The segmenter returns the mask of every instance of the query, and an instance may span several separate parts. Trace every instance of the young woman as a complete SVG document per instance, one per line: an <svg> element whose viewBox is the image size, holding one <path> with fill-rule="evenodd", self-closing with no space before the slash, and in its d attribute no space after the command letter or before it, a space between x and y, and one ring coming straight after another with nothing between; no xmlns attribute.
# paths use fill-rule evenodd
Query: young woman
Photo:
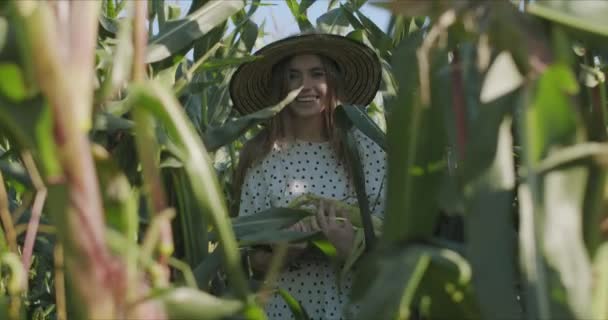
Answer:
<svg viewBox="0 0 608 320"><path fill-rule="evenodd" d="M357 199L352 180L352 171L342 137L334 123L333 113L339 103L364 106L370 103L378 90L381 73L380 63L374 52L363 44L342 36L323 34L305 34L284 39L266 46L255 54L261 58L239 67L231 80L230 91L234 106L241 114L251 113L279 102L293 89L302 88L296 99L268 123L266 127L243 147L235 181L240 188L240 215L255 214L268 208L286 206L295 198L308 192L326 198L356 204ZM301 246L293 245L289 251L286 269L280 274L277 285L295 297L313 319L343 319L351 280L344 281L341 288L337 287L337 272L327 259ZM320 230L335 247L338 257L347 258L353 246L353 226L329 199L320 203L314 224L298 223L290 228L302 232ZM355 130L359 153L364 167L367 196L373 213L382 215L386 157L381 148L359 131ZM279 295L274 295L265 308L270 319L290 319L291 313ZM272 253L255 249L250 257L252 268L259 272L265 271Z"/></svg>

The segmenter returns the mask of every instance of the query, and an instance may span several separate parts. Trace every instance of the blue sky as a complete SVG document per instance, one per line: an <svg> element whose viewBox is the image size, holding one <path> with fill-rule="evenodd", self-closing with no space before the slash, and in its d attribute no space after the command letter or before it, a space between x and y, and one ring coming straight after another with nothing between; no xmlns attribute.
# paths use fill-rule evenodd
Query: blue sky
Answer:
<svg viewBox="0 0 608 320"><path fill-rule="evenodd" d="M266 26L265 30L268 34L263 42L267 43L297 33L299 30L297 24L284 0L263 0L263 2L272 5L260 7L253 16L253 20L259 25L266 18ZM391 15L388 10L369 4L375 2L386 2L386 0L370 0L361 8L361 12L368 17L384 30L386 30ZM315 24L318 17L327 11L329 0L316 0L314 4L308 9L308 16L311 22ZM179 4L182 9L182 14L184 14L190 6L191 0L167 0L166 3L173 4Z"/></svg>

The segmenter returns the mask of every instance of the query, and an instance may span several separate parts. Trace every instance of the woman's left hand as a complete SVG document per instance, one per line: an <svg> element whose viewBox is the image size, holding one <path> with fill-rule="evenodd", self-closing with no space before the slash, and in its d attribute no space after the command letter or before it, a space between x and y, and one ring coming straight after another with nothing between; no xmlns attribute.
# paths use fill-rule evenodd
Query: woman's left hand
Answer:
<svg viewBox="0 0 608 320"><path fill-rule="evenodd" d="M332 201L325 201L321 200L316 216L316 221L321 231L337 250L337 255L341 258L345 259L352 251L354 240L354 231L353 226L344 212L336 209L336 204Z"/></svg>

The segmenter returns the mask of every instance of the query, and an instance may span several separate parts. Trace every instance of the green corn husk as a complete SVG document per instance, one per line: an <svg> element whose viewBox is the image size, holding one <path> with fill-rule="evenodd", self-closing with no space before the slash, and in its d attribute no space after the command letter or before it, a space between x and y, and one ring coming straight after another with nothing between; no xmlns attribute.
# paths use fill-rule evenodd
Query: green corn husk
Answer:
<svg viewBox="0 0 608 320"><path fill-rule="evenodd" d="M329 199L308 193L297 197L291 201L287 207L301 209L310 212L311 216L305 218L301 220L314 226L316 225L315 215L322 200L326 201L330 201L335 204L337 212L341 211L346 212L346 216L355 229L355 233L353 247L350 253L346 258L340 269L337 288L341 288L340 283L344 282L349 272L365 251L365 239L359 207L337 200ZM379 236L382 230L383 224L383 219L375 215L372 215L372 223L375 235ZM336 217L337 220L342 220L342 217Z"/></svg>
<svg viewBox="0 0 608 320"><path fill-rule="evenodd" d="M291 201L287 207L301 209L310 212L311 216L304 219L302 221L313 223L314 217L318 209L319 204L321 200L332 202L335 204L337 212L342 211L347 212L346 216L353 226L356 231L363 228L361 219L360 210L357 206L351 205L341 201L322 197L310 193L306 193L297 197ZM376 236L380 235L383 224L383 219L372 214L372 221L374 232ZM337 220L344 219L337 216Z"/></svg>

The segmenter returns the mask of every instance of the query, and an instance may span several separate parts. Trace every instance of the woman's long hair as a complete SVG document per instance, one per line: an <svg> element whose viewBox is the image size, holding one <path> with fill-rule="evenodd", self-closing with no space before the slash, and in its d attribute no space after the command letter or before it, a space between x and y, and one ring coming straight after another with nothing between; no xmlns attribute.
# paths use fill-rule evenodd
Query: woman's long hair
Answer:
<svg viewBox="0 0 608 320"><path fill-rule="evenodd" d="M236 207L232 210L232 215L237 215L240 198L241 189L248 169L266 157L276 143L279 147L295 140L289 126L292 116L286 106L277 116L269 120L264 128L254 137L246 143L241 150L238 164L233 179L233 199ZM340 71L334 62L328 58L317 54L321 60L325 73L328 88L326 98L326 108L322 111L324 120L324 128L332 148L336 154L338 160L345 168L349 181L351 174L351 166L346 156L347 152L343 134L340 133L334 122L334 112L340 100L342 86L340 82ZM271 82L275 103L281 100L288 94L288 66L293 56L287 58L276 64L273 68Z"/></svg>

